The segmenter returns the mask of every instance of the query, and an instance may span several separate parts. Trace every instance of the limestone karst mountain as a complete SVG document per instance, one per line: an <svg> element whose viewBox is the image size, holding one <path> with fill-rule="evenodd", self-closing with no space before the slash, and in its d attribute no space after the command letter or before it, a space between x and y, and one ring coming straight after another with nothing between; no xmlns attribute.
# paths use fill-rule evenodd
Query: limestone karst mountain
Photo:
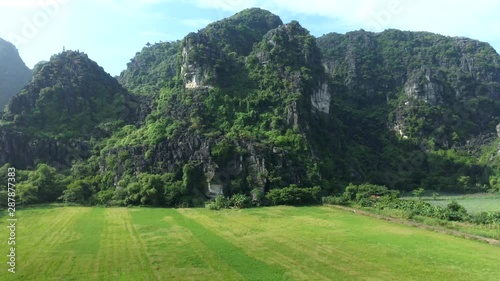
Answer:
<svg viewBox="0 0 500 281"><path fill-rule="evenodd" d="M449 191L494 189L500 187L500 139L497 134L500 117L500 57L489 44L466 38L447 37L430 33L389 30L379 33L357 31L344 34L331 33L317 39L296 21L284 24L278 16L262 9L249 9L186 36L182 41L153 44L138 52L118 79L121 85L82 53L69 51L55 56L38 70L33 79L9 104L0 128L1 164L10 163L22 169L31 169L41 162L56 166L88 190L86 200L102 203L118 200L121 204L192 205L194 200L220 194L248 193L252 190L266 191L295 184L302 187L320 186L325 194L341 191L349 182L384 184L397 189L431 188ZM462 184L461 177L467 177L467 187Z"/></svg>

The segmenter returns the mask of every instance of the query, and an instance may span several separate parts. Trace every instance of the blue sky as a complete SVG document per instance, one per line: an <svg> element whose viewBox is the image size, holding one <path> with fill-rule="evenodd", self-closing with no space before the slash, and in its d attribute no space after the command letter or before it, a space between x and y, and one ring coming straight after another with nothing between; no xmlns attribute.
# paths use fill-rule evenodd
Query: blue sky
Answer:
<svg viewBox="0 0 500 281"><path fill-rule="evenodd" d="M30 68L40 61L49 59L51 55L61 52L64 47L85 52L108 72L113 75L117 75L126 68L126 63L149 42L169 41L181 39L190 32L199 30L211 22L230 16L244 8L255 7L266 9L280 16L285 23L296 19L316 37L331 32L343 33L354 30L381 31L388 28L417 31L428 31L451 36L464 36L488 42L500 52L500 16L500 1L478 0L474 1L422 0L309 0L305 1L283 0L32 0L0 0L0 37L12 42L17 46L23 59Z"/></svg>

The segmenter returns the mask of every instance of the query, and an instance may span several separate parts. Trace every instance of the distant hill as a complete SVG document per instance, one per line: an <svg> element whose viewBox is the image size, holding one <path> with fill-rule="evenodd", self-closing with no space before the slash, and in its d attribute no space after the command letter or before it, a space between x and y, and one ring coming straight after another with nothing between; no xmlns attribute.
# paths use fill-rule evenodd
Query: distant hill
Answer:
<svg viewBox="0 0 500 281"><path fill-rule="evenodd" d="M31 70L28 68L20 57L18 51L14 45L0 38L0 111L2 111L10 98L19 92L28 82L31 78L32 74Z"/></svg>

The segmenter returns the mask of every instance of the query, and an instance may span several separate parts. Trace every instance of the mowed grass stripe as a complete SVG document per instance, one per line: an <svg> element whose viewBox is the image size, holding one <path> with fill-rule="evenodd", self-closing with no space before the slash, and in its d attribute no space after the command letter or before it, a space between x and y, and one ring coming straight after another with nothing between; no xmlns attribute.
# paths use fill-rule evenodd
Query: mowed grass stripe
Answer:
<svg viewBox="0 0 500 281"><path fill-rule="evenodd" d="M147 250L134 229L132 215L130 214L131 210L124 208L108 208L105 213L105 223L102 234L100 236L101 242L101 246L98 253L100 274L98 280L104 281L111 280L128 280L132 281L139 280L160 280L151 266L147 254Z"/></svg>
<svg viewBox="0 0 500 281"><path fill-rule="evenodd" d="M65 260L60 267L67 270L59 270L56 275L62 279L67 280L77 280L78 277L86 276L87 279L97 280L100 274L99 267L99 259L98 254L101 244L101 236L105 222L104 216L106 210L103 208L86 208L85 212L84 212L74 219L71 226L72 232L75 233L76 240L64 247L69 250Z"/></svg>
<svg viewBox="0 0 500 281"><path fill-rule="evenodd" d="M18 212L18 224L16 236L16 247L18 255L16 260L18 267L18 271L12 280L51 280L48 276L55 279L68 273L72 268L65 265L71 253L67 246L78 239L78 233L73 230L74 222L91 210L90 208L78 208L64 209L45 207L40 213L40 209L30 209ZM36 279L31 275L25 273L36 272L42 277Z"/></svg>
<svg viewBox="0 0 500 281"><path fill-rule="evenodd" d="M347 267L362 278L378 278L382 280L396 280L404 277L410 279L427 279L430 275L436 280L443 280L447 278L453 278L453 280L484 280L482 269L491 269L496 270L492 261L499 249L474 241L467 241L462 239L394 223L366 217L324 207L322 208L300 208L293 214L302 214L307 218L318 217L331 219L333 214L337 216L336 222L343 222L338 226L345 231L329 235L318 227L314 227L314 223L309 224L304 221L293 232L302 238L277 235L275 238L286 244L298 244L300 240L315 241L314 236L324 237L322 242L313 242L309 245L316 248L324 254L330 251L337 257L337 261L344 261L351 265ZM468 266L463 264L471 261L472 255L463 252L463 247L481 249L486 251L473 254L476 262L480 261L485 266ZM486 276L494 276L492 280L496 280L496 275L489 272ZM319 230L316 236L311 230ZM361 269L357 265L363 265Z"/></svg>
<svg viewBox="0 0 500 281"><path fill-rule="evenodd" d="M225 263L193 235L189 229L179 226L173 216L178 213L172 209L135 209L131 211L134 226L139 236L144 243L151 261L161 278L161 280L245 280L242 276Z"/></svg>
<svg viewBox="0 0 500 281"><path fill-rule="evenodd" d="M498 280L500 269L494 264L500 262L500 248L481 243L379 220L325 207L308 207L302 208L278 207L236 211L207 212L197 211L186 211L192 219L212 229L230 241L239 244L250 255L269 263L287 267L291 277L300 280L318 280L333 276L335 280L450 280ZM259 230L251 232L251 228Z"/></svg>
<svg viewBox="0 0 500 281"><path fill-rule="evenodd" d="M403 278L414 279L428 279L430 275L435 280L451 279L456 280L497 280L500 275L500 269L494 267L499 260L500 248L487 245L483 243L446 235L395 223L358 215L325 207L319 208L307 208L300 208L299 214L303 214L308 218L312 217L331 218L333 214L339 217L335 220L343 222L340 227L347 231L331 236L321 232L317 235L326 239L321 243L315 243L319 249L332 250L338 255L340 248L344 254L340 258L356 259L351 264L362 264L364 271L354 266L348 268L354 268L357 273L361 272L370 273L362 277L378 277L382 280L395 280ZM303 222L294 232L309 241L313 240L308 233L312 229L319 229ZM283 241L289 241L291 237L284 237ZM473 253L464 252L464 249L470 249ZM325 244L332 245L324 248Z"/></svg>
<svg viewBox="0 0 500 281"><path fill-rule="evenodd" d="M217 234L238 245L249 255L263 261L272 266L286 269L286 276L294 280L343 280L341 278L347 278L344 280L352 280L352 276L344 272L343 268L319 255L316 249L311 246L311 241L302 239L299 234L297 242L292 240L282 244L276 237L282 234L289 235L290 230L292 233L300 222L294 221L292 217L285 217L288 210L278 207L271 212L264 213L269 209L251 210L249 216L249 210L213 212L205 212L186 210L185 213L193 219L207 227L213 229ZM333 222L325 222L332 226Z"/></svg>
<svg viewBox="0 0 500 281"><path fill-rule="evenodd" d="M227 264L242 275L247 280L286 280L283 268L271 266L257 259L246 254L244 250L227 241L225 238L218 235L194 220L184 215L183 216L182 210L177 213L172 213L172 215L179 225L190 230L195 237Z"/></svg>
<svg viewBox="0 0 500 281"><path fill-rule="evenodd" d="M286 277L293 280L331 280L331 278L338 278L342 273L332 268L327 271L319 271L317 265L318 261L312 257L307 255L302 251L296 251L292 249L293 243L286 245L278 243L273 237L281 232L288 232L287 228L294 225L294 222L290 220L263 220L261 216L247 216L247 210L225 212L225 211L218 212L195 210L184 210L184 214L203 225L204 227L212 229L218 236L222 236L232 243L241 247L248 255L260 260L272 267L281 268L285 269ZM273 208L273 212L263 214L265 218L274 217L278 214L284 215L283 210L277 208ZM309 248L310 244L303 247Z"/></svg>

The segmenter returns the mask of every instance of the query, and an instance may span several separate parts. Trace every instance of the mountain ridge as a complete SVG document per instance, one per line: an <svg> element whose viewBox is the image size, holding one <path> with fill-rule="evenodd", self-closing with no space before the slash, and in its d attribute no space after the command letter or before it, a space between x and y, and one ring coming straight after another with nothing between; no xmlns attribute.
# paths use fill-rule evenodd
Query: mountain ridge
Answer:
<svg viewBox="0 0 500 281"><path fill-rule="evenodd" d="M77 181L93 191L84 200L91 203L193 205L198 200L219 195L267 191L292 185L303 187L320 186L324 195L341 192L349 182L379 184L402 190L411 190L418 187L447 191L471 191L500 190L500 138L496 138L500 121L500 56L488 44L460 37L452 38L429 33L389 30L379 33L356 31L343 34L332 33L316 38L296 21L284 24L278 16L262 9L249 9L186 36L183 40L147 46L133 58L119 78L120 85L84 54L69 51L53 58L38 71L30 85L11 101L0 128L0 150L10 156L13 149L7 138L16 126L23 124L28 138L21 136L27 151L36 151L31 144L41 138L48 143L85 143L84 156L63 157L79 153L62 149L57 162L45 154L25 154L17 164L22 168L35 168L35 161L57 163L72 181ZM1 159L2 164L13 161L13 157Z"/></svg>

